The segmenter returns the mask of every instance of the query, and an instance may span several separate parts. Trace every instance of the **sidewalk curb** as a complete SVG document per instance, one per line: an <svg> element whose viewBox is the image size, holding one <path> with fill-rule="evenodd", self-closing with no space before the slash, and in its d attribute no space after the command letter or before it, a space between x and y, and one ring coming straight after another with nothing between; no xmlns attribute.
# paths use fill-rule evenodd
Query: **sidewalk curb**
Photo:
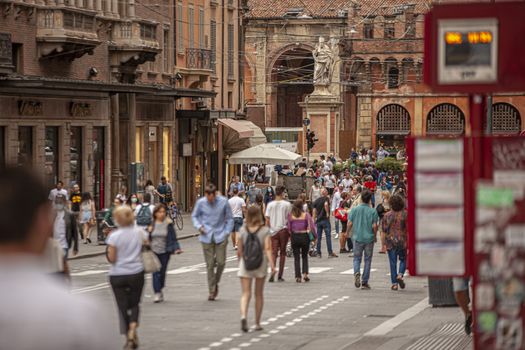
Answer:
<svg viewBox="0 0 525 350"><path fill-rule="evenodd" d="M78 260L90 258L105 255L105 249L103 252L93 253L68 258L68 260ZM199 234L197 233L195 234L187 235L176 238L179 240L183 240L199 236Z"/></svg>

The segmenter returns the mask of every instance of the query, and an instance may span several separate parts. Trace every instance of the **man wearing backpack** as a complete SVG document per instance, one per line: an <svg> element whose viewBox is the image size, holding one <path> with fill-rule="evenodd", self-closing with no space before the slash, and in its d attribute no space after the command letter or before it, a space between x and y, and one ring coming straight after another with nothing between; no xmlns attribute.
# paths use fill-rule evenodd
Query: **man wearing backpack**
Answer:
<svg viewBox="0 0 525 350"><path fill-rule="evenodd" d="M195 228L199 231L200 235L199 239L203 247L207 271L209 294L208 300L213 301L216 299L219 291L218 286L221 276L226 264L226 250L228 238L233 229L234 222L231 208L226 197L217 194L217 190L215 185L210 184L205 187L205 195L196 202L192 215L192 221Z"/></svg>
<svg viewBox="0 0 525 350"><path fill-rule="evenodd" d="M145 229L152 224L153 220L153 214L155 206L151 202L152 198L150 193L144 193L144 200L142 204L138 205L135 211L135 217L137 226L139 226Z"/></svg>
<svg viewBox="0 0 525 350"><path fill-rule="evenodd" d="M157 188L157 192L159 195L159 199L160 203L162 203L166 205L169 205L173 200L173 192L171 184L167 182L166 176L162 176L161 178L161 182Z"/></svg>

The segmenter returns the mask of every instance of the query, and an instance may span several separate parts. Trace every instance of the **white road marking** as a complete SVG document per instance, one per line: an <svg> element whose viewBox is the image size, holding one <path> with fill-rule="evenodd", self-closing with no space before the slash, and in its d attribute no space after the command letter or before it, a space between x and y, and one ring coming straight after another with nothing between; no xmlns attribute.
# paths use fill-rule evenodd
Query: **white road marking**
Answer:
<svg viewBox="0 0 525 350"><path fill-rule="evenodd" d="M333 269L334 268L326 267L312 267L310 268L309 269L309 273L312 274L317 274L325 272Z"/></svg>
<svg viewBox="0 0 525 350"><path fill-rule="evenodd" d="M390 332L396 327L415 316L424 310L429 307L428 298L426 298L411 307L400 313L396 316L384 322L378 326L364 334L366 336L384 336Z"/></svg>
<svg viewBox="0 0 525 350"><path fill-rule="evenodd" d="M352 267L352 269L341 272L340 274L348 275L352 275L354 274L354 270ZM371 269L371 272L375 272L378 270L376 269ZM361 270L361 275L363 272L363 270Z"/></svg>
<svg viewBox="0 0 525 350"><path fill-rule="evenodd" d="M236 272L240 269L238 268L225 268L223 272L224 274L234 272ZM199 274L205 274L208 272L204 271L203 272L199 272Z"/></svg>
<svg viewBox="0 0 525 350"><path fill-rule="evenodd" d="M69 274L74 277L81 276L86 276L100 274L106 273L109 271L107 270L86 270L88 271L77 272Z"/></svg>

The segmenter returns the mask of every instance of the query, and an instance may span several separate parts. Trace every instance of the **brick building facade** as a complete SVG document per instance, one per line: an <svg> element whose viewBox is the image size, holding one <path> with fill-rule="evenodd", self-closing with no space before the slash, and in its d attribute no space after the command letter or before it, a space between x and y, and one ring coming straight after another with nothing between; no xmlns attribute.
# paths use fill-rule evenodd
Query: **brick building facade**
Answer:
<svg viewBox="0 0 525 350"><path fill-rule="evenodd" d="M223 71L216 73L215 67L218 48L225 42L232 55L239 54L239 41L226 38L218 43L212 40L228 25L211 26L215 13L223 11L234 20L238 18L239 7L231 1L223 6L214 1L213 11L208 4L191 4L186 1L159 0L154 3L136 0L117 1L113 0L20 0L16 1L0 1L0 156L0 165L9 164L29 165L42 172L47 185L51 187L60 179L68 186L75 182L94 195L99 208L107 206L121 185L126 184L132 190L140 191L143 180L150 179L156 182L164 175L176 186L176 194L186 208L190 207L207 180L218 180L217 170L204 167L217 152L217 142L208 142L216 127L210 117L210 111L223 111L227 102L222 102L228 95L217 89L214 82L223 80ZM142 163L139 182L131 183L130 163ZM240 84L239 70L238 66L227 77L232 84ZM230 98L240 105L240 88L236 85ZM229 110L237 111L238 107L230 106ZM194 5L199 10L189 11Z"/></svg>
<svg viewBox="0 0 525 350"><path fill-rule="evenodd" d="M342 104L337 110L333 123L338 131L329 142L337 142L333 149L343 158L348 156L352 147L401 146L406 135L469 135L468 96L457 94L435 94L422 81L424 16L432 2L420 0L411 2L402 0L324 1L285 1L251 0L246 20L245 65L245 90L248 118L264 128L269 139L301 141L301 103L312 90L313 59L311 52L320 36L339 40L339 57L335 64L332 91ZM525 97L523 92L493 96L493 130L499 134L516 134L525 127ZM329 132L318 126L313 129L322 136ZM320 145L313 152L321 152Z"/></svg>
<svg viewBox="0 0 525 350"><path fill-rule="evenodd" d="M352 3L349 9L349 15L347 37L343 42L342 58L344 62L343 74L345 109L345 120L348 128L356 130L356 147L397 146L401 146L406 135L432 135L449 136L470 134L470 117L467 96L458 94L435 94L422 82L424 15L429 9L430 4L425 1L408 2L395 0L389 1L383 6L379 6L377 1L368 0ZM493 96L492 102L493 123L493 132L497 134L518 134L525 125L525 97L522 91L514 94L500 94Z"/></svg>

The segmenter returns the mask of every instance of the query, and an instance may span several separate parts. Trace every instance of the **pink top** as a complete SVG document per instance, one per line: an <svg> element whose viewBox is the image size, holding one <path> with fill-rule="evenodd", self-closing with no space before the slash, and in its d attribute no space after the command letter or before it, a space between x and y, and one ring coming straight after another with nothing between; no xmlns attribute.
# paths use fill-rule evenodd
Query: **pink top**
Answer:
<svg viewBox="0 0 525 350"><path fill-rule="evenodd" d="M296 218L292 217L291 212L288 216L288 221L287 226L290 233L299 232L311 231L313 232L315 237L317 238L317 233L316 226L314 223L312 218L309 213L306 213L306 215L304 219Z"/></svg>

